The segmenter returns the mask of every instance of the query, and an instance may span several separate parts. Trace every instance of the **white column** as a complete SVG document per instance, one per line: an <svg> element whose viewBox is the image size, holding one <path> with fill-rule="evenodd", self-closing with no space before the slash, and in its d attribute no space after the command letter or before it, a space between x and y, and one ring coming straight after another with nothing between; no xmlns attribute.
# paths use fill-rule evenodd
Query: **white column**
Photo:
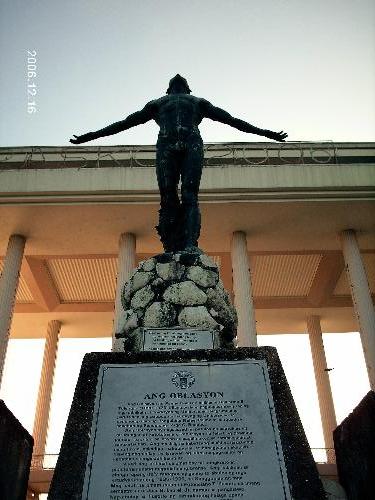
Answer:
<svg viewBox="0 0 375 500"><path fill-rule="evenodd" d="M51 320L48 324L44 350L43 361L40 380L38 396L35 415L33 432L34 444L33 454L37 456L44 455L48 430L48 425L51 399L54 375L59 334L61 327L61 322L56 320Z"/></svg>
<svg viewBox="0 0 375 500"><path fill-rule="evenodd" d="M0 278L0 385L2 377L5 360L14 308L15 299L19 281L20 270L26 241L25 237L20 235L12 235L9 239L6 256L3 267L3 271Z"/></svg>
<svg viewBox="0 0 375 500"><path fill-rule="evenodd" d="M368 282L354 230L345 230L341 234L342 249L346 266L347 275L350 285L353 303L358 322L363 350L370 383L371 389L375 391L375 313Z"/></svg>
<svg viewBox="0 0 375 500"><path fill-rule="evenodd" d="M118 268L116 288L115 307L112 344L112 350L116 350L116 340L114 336L118 329L122 311L121 298L121 292L124 285L136 267L136 238L134 234L130 233L124 233L120 235L119 243Z"/></svg>
<svg viewBox="0 0 375 500"><path fill-rule="evenodd" d="M328 373L323 341L320 320L319 316L312 315L307 318L307 327L310 343L314 370L317 390L325 445L327 449L327 461L330 463L335 463L334 445L333 438L333 430L337 427L337 423Z"/></svg>
<svg viewBox="0 0 375 500"><path fill-rule="evenodd" d="M250 268L247 248L246 233L239 231L233 233L231 244L231 253L233 276L234 303L237 311L238 321L237 339L239 347L256 346L257 344L255 314L253 304L252 290Z"/></svg>

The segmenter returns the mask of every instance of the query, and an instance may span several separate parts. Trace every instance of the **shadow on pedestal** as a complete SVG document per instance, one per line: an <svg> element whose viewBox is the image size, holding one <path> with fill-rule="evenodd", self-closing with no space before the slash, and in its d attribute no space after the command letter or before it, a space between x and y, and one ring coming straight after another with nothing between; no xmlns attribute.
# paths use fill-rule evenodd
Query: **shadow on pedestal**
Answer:
<svg viewBox="0 0 375 500"><path fill-rule="evenodd" d="M369 391L368 393L348 417L337 427L333 433L339 479L346 491L349 500L373 500L375 497L375 391Z"/></svg>
<svg viewBox="0 0 375 500"><path fill-rule="evenodd" d="M6 500L24 500L26 496L32 453L34 441L32 437L10 411L2 400L0 400L0 498Z"/></svg>

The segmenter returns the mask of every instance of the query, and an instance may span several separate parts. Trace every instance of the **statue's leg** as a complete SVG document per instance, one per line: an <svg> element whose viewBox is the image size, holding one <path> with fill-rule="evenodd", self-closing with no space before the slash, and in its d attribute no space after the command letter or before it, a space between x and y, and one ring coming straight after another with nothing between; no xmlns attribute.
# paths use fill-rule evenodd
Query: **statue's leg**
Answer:
<svg viewBox="0 0 375 500"><path fill-rule="evenodd" d="M201 221L201 217L198 202L198 195L203 163L203 143L201 137L196 134L192 134L188 140L185 158L182 164L181 175L181 196L184 224L184 248L197 247L200 233Z"/></svg>
<svg viewBox="0 0 375 500"><path fill-rule="evenodd" d="M161 141L159 140L157 144L156 167L156 171L161 200L159 214L159 223L156 228L164 248L165 252L172 252L177 250L176 243L178 247L177 237L177 229L180 225L180 202L178 196L178 185L180 173L175 152L170 147L167 141Z"/></svg>

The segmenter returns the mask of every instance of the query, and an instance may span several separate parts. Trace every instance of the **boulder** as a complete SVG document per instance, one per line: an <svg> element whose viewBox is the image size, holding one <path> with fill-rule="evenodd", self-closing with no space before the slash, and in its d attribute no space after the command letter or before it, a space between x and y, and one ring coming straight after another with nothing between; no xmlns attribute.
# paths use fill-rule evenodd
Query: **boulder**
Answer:
<svg viewBox="0 0 375 500"><path fill-rule="evenodd" d="M117 334L121 334L121 336L124 336L139 326L138 320L138 316L134 310L130 309L126 311L120 316Z"/></svg>
<svg viewBox="0 0 375 500"><path fill-rule="evenodd" d="M153 258L151 258L143 262L142 267L143 270L147 272L153 271L154 270L156 265L156 260Z"/></svg>
<svg viewBox="0 0 375 500"><path fill-rule="evenodd" d="M148 327L168 327L172 326L176 324L176 311L172 304L165 302L153 302L146 310L144 314L143 326Z"/></svg>
<svg viewBox="0 0 375 500"><path fill-rule="evenodd" d="M195 283L203 288L213 287L217 284L219 277L217 272L199 267L200 266L193 266L188 269L187 278L191 280Z"/></svg>
<svg viewBox="0 0 375 500"><path fill-rule="evenodd" d="M131 307L134 309L142 309L146 308L153 299L155 295L150 285L148 285L143 288L137 291L133 296L131 300Z"/></svg>
<svg viewBox="0 0 375 500"><path fill-rule="evenodd" d="M235 337L237 328L237 315L235 310L233 306L225 300L220 290L210 288L206 290L207 298L207 306L217 314L214 314L216 321L224 326L226 336Z"/></svg>
<svg viewBox="0 0 375 500"><path fill-rule="evenodd" d="M159 277L165 281L179 281L183 275L186 267L174 261L166 263L158 263L156 266L156 270Z"/></svg>
<svg viewBox="0 0 375 500"><path fill-rule="evenodd" d="M146 286L154 277L154 273L150 272L138 271L140 272L135 273L133 277L130 282L130 293L131 295L142 288Z"/></svg>
<svg viewBox="0 0 375 500"><path fill-rule="evenodd" d="M216 269L218 268L214 261L207 255L205 254L203 254L199 256L199 260L201 265L206 268L212 269Z"/></svg>
<svg viewBox="0 0 375 500"><path fill-rule="evenodd" d="M219 328L218 324L212 317L205 306L197 306L195 307L184 307L180 313L178 317L178 322L180 326L184 327L197 328L208 329Z"/></svg>
<svg viewBox="0 0 375 500"><path fill-rule="evenodd" d="M207 300L207 296L196 284L191 281L185 281L183 282L174 284L168 287L165 291L163 295L164 300L172 303L178 305L192 306L193 305L203 305Z"/></svg>

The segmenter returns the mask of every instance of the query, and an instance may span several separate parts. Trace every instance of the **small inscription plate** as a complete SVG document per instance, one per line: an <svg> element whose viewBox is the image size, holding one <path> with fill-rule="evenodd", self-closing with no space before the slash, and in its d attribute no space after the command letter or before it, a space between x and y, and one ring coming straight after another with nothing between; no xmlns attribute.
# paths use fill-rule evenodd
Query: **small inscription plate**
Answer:
<svg viewBox="0 0 375 500"><path fill-rule="evenodd" d="M143 331L143 351L166 351L178 349L188 350L201 349L213 349L213 331L208 330L188 329L179 329L157 328L150 329L144 328Z"/></svg>
<svg viewBox="0 0 375 500"><path fill-rule="evenodd" d="M263 360L156 364L102 365L99 375L94 415L82 498L86 500L134 500L243 499L272 500L291 499L266 364Z"/></svg>

